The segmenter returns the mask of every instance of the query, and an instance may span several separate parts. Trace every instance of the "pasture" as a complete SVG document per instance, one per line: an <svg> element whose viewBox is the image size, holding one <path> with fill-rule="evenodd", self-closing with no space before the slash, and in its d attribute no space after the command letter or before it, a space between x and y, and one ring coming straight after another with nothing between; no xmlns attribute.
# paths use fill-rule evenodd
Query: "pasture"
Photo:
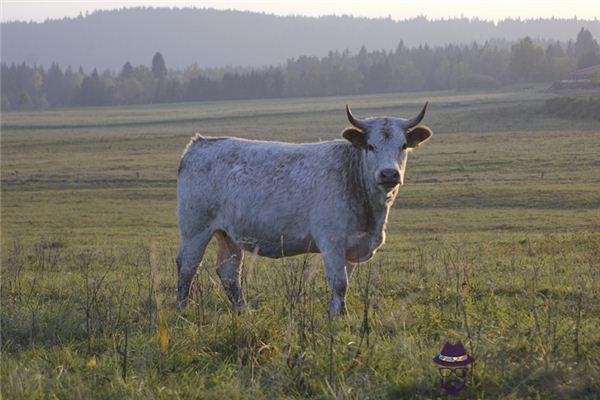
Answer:
<svg viewBox="0 0 600 400"><path fill-rule="evenodd" d="M536 86L491 93L411 93L332 98L236 101L6 113L2 115L1 177L2 181L1 394L3 398L154 398L158 399L195 398L444 398L433 359L446 341L462 341L475 360L463 398L599 398L600 392L600 125L597 121L559 119L541 112L544 101L553 95ZM387 242L372 260L359 266L348 288L348 317L327 319L328 296L322 263L318 254L275 261L245 254L243 283L250 308L241 316L234 316L214 270L214 248L212 243L193 285L191 306L182 311L176 310L176 256L178 243L175 185L179 156L192 133L287 141L334 140L347 124L344 107L348 102L357 117L381 114L413 117L427 99L431 105L424 121L435 132L431 141L409 155L406 181L393 208L387 230Z"/></svg>

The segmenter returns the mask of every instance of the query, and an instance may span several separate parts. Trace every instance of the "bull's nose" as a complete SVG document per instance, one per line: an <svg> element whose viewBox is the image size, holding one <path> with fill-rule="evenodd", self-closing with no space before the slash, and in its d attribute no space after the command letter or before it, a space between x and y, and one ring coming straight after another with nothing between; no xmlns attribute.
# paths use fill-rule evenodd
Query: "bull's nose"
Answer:
<svg viewBox="0 0 600 400"><path fill-rule="evenodd" d="M385 169L381 171L380 172L380 177L382 182L399 182L400 180L400 174L398 170L394 169Z"/></svg>

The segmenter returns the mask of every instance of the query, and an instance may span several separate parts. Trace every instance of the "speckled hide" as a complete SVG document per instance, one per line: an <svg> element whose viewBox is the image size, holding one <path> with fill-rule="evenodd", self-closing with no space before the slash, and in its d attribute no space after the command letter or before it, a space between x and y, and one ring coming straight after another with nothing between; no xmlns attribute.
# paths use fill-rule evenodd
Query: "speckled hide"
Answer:
<svg viewBox="0 0 600 400"><path fill-rule="evenodd" d="M181 242L177 262L179 279L178 298L181 303L187 299L190 284L210 239L215 237L217 241L217 271L235 310L239 311L245 304L240 284L240 276L244 250L257 252L261 256L276 258L307 253L321 253L326 269L328 282L332 290L330 313L336 315L345 312L345 296L349 276L355 264L370 259L385 240L385 227L389 210L402 183L411 131L406 128L407 120L392 118L371 118L361 121L361 128L348 128L342 135L347 139L303 144L247 140L227 137L207 138L198 134L192 138L185 150L180 163L177 188L178 205L177 210Z"/></svg>

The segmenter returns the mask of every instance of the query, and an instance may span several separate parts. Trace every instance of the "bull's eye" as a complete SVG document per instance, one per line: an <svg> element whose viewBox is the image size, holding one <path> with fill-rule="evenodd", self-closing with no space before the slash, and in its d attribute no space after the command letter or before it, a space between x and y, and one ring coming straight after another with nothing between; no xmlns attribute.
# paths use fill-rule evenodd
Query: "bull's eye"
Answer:
<svg viewBox="0 0 600 400"><path fill-rule="evenodd" d="M375 151L375 147L373 145L369 144L367 146L367 150L370 151Z"/></svg>
<svg viewBox="0 0 600 400"><path fill-rule="evenodd" d="M407 145L408 144L404 143L401 148L401 150L406 150L407 149Z"/></svg>

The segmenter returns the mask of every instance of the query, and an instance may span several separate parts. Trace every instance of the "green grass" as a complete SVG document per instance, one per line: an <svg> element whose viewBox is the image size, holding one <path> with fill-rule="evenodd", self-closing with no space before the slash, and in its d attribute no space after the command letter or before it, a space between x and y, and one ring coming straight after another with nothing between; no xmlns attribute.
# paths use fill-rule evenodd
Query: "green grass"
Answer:
<svg viewBox="0 0 600 400"><path fill-rule="evenodd" d="M600 391L600 207L600 125L596 122L557 119L542 112L545 100L553 96L538 86L494 93L428 93L332 98L240 101L2 114L1 292L2 354L0 381L2 398L441 398L436 367L432 360L446 340L461 341L476 360L464 398L597 398ZM176 172L180 153L193 132L288 141L310 141L336 138L346 123L343 106L348 102L359 117L373 114L414 115L425 100L432 102L425 122L435 131L432 140L409 156L407 179L390 216L387 243L372 261L360 266L352 281L348 298L349 316L329 321L326 313L329 296L319 255L274 261L246 254L244 284L250 308L240 317L233 316L214 270L214 248L211 244L196 280L191 305L182 312L175 308L175 263L178 239L175 211ZM126 378L122 378L125 330L128 336Z"/></svg>

